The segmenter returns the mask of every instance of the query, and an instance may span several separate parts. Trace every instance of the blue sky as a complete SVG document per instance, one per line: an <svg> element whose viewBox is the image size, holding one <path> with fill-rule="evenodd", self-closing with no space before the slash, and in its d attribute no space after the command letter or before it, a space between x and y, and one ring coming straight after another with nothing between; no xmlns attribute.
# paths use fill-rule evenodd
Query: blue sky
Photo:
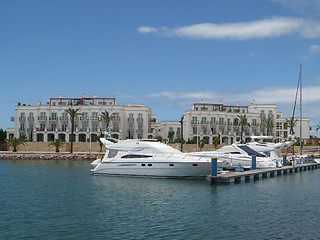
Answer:
<svg viewBox="0 0 320 240"><path fill-rule="evenodd" d="M303 96L303 115L310 118L312 129L320 120L320 0L223 0L192 0L91 0L21 1L1 0L0 5L0 54L1 106L0 128L13 127L10 117L14 115L14 107L17 102L34 105L40 100L45 102L52 97L58 97L60 92L65 97L80 97L84 91L89 98L95 93L100 97L115 97L118 103L139 102L151 107L158 120L179 120L184 111L188 110L192 104L201 100L205 102L218 103L221 99L225 105L235 105L237 100L242 105L248 105L253 99L260 104L278 104L278 110L289 116L292 110L299 73L299 65L302 64Z"/></svg>

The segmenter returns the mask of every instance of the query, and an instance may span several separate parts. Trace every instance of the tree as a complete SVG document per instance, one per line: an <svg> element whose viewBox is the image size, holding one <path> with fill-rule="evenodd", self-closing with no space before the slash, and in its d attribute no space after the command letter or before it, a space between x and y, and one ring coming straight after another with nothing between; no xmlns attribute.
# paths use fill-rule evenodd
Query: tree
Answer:
<svg viewBox="0 0 320 240"><path fill-rule="evenodd" d="M272 116L268 116L267 118L265 117L262 118L262 123L263 127L267 129L267 136L269 136L270 130L271 129L274 127L274 120Z"/></svg>
<svg viewBox="0 0 320 240"><path fill-rule="evenodd" d="M181 153L183 150L183 145L184 141L183 134L183 125L184 115L183 115L180 120L181 130Z"/></svg>
<svg viewBox="0 0 320 240"><path fill-rule="evenodd" d="M111 114L111 116L110 116L108 111L105 110L105 111L100 114L101 120L99 121L102 121L106 126L106 131L108 131L109 125L111 120L113 119L114 115L115 114Z"/></svg>
<svg viewBox="0 0 320 240"><path fill-rule="evenodd" d="M63 147L64 143L64 141L60 139L57 139L53 141L48 145L50 146L54 146L56 148L56 152L59 152L60 147Z"/></svg>
<svg viewBox="0 0 320 240"><path fill-rule="evenodd" d="M8 132L4 131L1 127L0 132L0 141L5 141L7 133Z"/></svg>
<svg viewBox="0 0 320 240"><path fill-rule="evenodd" d="M73 149L74 135L74 121L77 116L81 114L80 112L79 114L80 108L75 109L71 108L69 108L69 109L65 111L70 115L71 123L71 138L70 143L71 141L70 153L73 153Z"/></svg>
<svg viewBox="0 0 320 240"><path fill-rule="evenodd" d="M204 147L206 143L205 139L202 139L198 142L199 146L201 152Z"/></svg>
<svg viewBox="0 0 320 240"><path fill-rule="evenodd" d="M163 141L163 137L161 136L156 136L156 138L158 142L162 142Z"/></svg>
<svg viewBox="0 0 320 240"><path fill-rule="evenodd" d="M290 134L294 135L294 134L293 130L295 126L298 121L298 119L294 119L293 117L286 119L285 123L288 127L289 125L290 130Z"/></svg>
<svg viewBox="0 0 320 240"><path fill-rule="evenodd" d="M23 137L18 137L20 138L12 137L14 138L6 139L6 141L9 145L10 146L13 148L13 152L17 152L17 147L20 145L25 145L26 141L27 140Z"/></svg>
<svg viewBox="0 0 320 240"><path fill-rule="evenodd" d="M215 148L216 150L217 148L217 147L220 143L220 138L219 137L215 137L212 142L214 144Z"/></svg>
<svg viewBox="0 0 320 240"><path fill-rule="evenodd" d="M173 141L173 137L175 133L174 131L169 131L168 134L169 143L171 143Z"/></svg>
<svg viewBox="0 0 320 240"><path fill-rule="evenodd" d="M320 130L320 122L318 123L317 124L315 128L316 131Z"/></svg>
<svg viewBox="0 0 320 240"><path fill-rule="evenodd" d="M240 125L240 141L242 144L243 140L243 134L244 128L248 126L249 128L250 126L251 125L247 122L247 118L245 113L244 115L239 115L237 116L239 125Z"/></svg>

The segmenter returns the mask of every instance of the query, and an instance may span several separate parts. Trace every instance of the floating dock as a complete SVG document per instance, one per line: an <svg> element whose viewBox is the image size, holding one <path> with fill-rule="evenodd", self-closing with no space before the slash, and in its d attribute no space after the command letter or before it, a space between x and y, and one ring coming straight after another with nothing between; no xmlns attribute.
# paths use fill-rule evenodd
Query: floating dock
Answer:
<svg viewBox="0 0 320 240"><path fill-rule="evenodd" d="M222 171L221 173L216 174L216 176L212 175L209 176L210 182L213 183L239 183L243 181L251 181L272 177L283 175L290 173L302 172L303 171L316 169L320 168L320 163L308 163L304 164L298 164L291 166L284 166L280 168L276 168L258 169L239 172L226 172Z"/></svg>

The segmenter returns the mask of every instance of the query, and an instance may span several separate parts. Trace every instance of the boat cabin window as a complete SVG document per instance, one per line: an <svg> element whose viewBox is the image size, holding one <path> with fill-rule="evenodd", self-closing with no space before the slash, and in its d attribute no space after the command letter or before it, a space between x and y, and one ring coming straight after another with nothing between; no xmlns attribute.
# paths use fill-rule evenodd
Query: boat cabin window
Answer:
<svg viewBox="0 0 320 240"><path fill-rule="evenodd" d="M120 158L149 158L153 156L148 155L143 155L131 154L127 154L129 155L125 155Z"/></svg>
<svg viewBox="0 0 320 240"><path fill-rule="evenodd" d="M107 158L112 158L117 155L118 151L119 150L111 150L113 149L109 150L109 152Z"/></svg>
<svg viewBox="0 0 320 240"><path fill-rule="evenodd" d="M243 146L239 146L239 148L240 148L244 151L249 155L251 156L254 155L258 157L266 157L266 155L262 154L258 152L257 152L249 147L244 145Z"/></svg>

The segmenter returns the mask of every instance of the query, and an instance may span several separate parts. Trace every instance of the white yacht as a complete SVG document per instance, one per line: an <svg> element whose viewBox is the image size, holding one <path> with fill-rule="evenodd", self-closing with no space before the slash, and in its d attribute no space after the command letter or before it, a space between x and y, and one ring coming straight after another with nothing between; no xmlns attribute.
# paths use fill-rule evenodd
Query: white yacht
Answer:
<svg viewBox="0 0 320 240"><path fill-rule="evenodd" d="M252 168L252 156L255 155L256 157L256 168L267 168L276 167L276 162L270 158L263 154L253 150L248 146L244 144L233 144L231 145L225 146L215 151L209 151L195 152L191 153L192 155L206 157L217 157L222 163L222 168L237 168L239 165L244 168Z"/></svg>
<svg viewBox="0 0 320 240"><path fill-rule="evenodd" d="M114 143L103 138L99 139L107 148L105 155L100 161L98 160L94 161L97 165L91 170L93 174L125 175L140 176L169 177L205 177L210 175L211 167L211 159L207 157L195 156L186 153L182 153L178 150L167 145L153 140L140 140L136 139L132 140L125 140Z"/></svg>

